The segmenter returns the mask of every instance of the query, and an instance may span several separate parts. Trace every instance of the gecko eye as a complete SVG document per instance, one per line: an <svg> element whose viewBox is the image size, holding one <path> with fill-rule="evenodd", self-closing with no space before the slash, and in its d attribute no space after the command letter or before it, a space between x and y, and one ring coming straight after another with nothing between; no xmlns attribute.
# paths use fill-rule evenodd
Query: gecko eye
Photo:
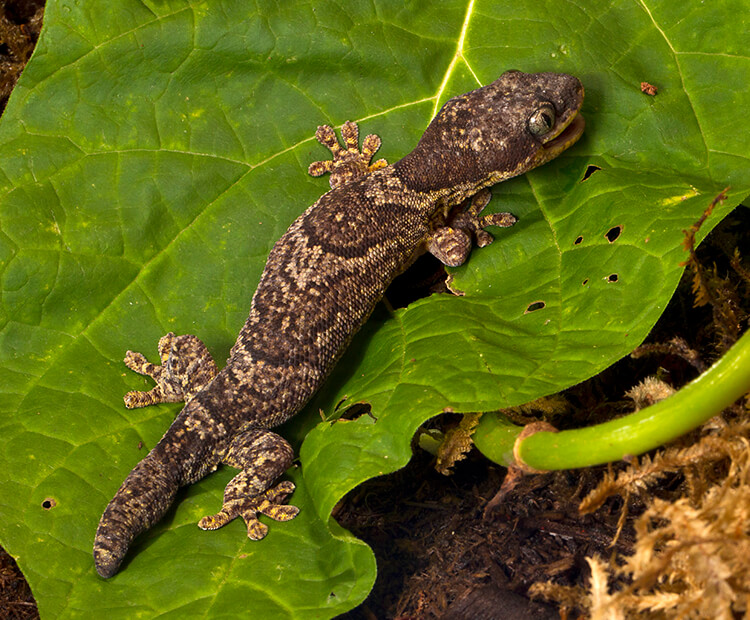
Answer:
<svg viewBox="0 0 750 620"><path fill-rule="evenodd" d="M544 135L551 130L555 122L555 109L550 103L544 103L531 115L528 121L529 130L533 135L538 136Z"/></svg>

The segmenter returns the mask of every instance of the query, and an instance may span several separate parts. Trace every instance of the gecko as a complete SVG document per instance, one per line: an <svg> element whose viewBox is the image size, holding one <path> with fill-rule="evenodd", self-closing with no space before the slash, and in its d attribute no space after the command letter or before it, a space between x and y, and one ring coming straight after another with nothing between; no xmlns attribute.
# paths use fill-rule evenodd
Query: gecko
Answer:
<svg viewBox="0 0 750 620"><path fill-rule="evenodd" d="M262 540L269 528L257 518L261 514L279 522L293 519L300 510L286 503L295 485L279 478L293 464L294 454L289 442L271 430L300 411L318 389L384 294L390 282L424 252L430 252L448 267L465 262L473 245L486 246L494 239L485 227L514 225L516 218L509 213L480 214L490 199L489 186L524 173L558 156L580 138L585 124L580 112L585 92L579 79L562 73L527 73L507 70L493 83L448 100L432 120L414 149L394 164L372 159L382 143L377 135L366 136L359 150L358 125L349 121L342 126L343 148L330 126L319 126L314 137L331 151L332 159L311 163L308 173L317 177L330 172L330 189L296 219L271 250L250 305L250 313L221 371L205 346L196 336L167 334L157 343L161 365L149 363L143 354L128 351L124 363L134 371L152 378L156 385L149 391L131 391L123 398L128 409L170 401L186 403L157 445L134 467L104 511L96 532L93 550L96 571L106 579L116 574L133 540L165 515L180 487L194 483L224 464L241 470L226 486L220 512L202 518L197 525L205 530L216 530L239 516L244 520L250 540Z"/></svg>

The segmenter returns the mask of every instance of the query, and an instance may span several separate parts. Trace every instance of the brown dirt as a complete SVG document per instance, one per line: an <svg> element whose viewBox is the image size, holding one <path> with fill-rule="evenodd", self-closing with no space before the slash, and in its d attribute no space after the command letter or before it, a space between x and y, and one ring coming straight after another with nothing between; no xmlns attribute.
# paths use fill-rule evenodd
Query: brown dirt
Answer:
<svg viewBox="0 0 750 620"><path fill-rule="evenodd" d="M33 620L39 617L35 600L25 579L14 560L0 546L0 618L11 620Z"/></svg>
<svg viewBox="0 0 750 620"><path fill-rule="evenodd" d="M559 618L557 606L528 599L531 584L550 580L559 585L587 588L591 570L584 558L595 555L606 559L614 552L629 554L633 546L635 520L647 505L639 495L629 499L627 520L613 545L625 501L617 495L608 498L594 514L580 515L579 502L598 484L607 468L595 468L522 477L501 503L499 509L484 517L485 506L500 488L508 471L487 461L474 450L449 478L435 472L431 456L417 449L411 463L399 472L369 481L351 492L337 507L336 516L340 523L371 545L377 555L379 570L376 586L366 601L345 618ZM648 375L668 371L671 384L678 387L696 376L696 369L684 359L665 351L640 359L626 358L594 378L565 392L564 397L573 413L564 419L565 426L589 425L623 412L623 393ZM43 0L7 0L0 8L0 113L38 38L43 10ZM687 276L647 341L664 344L678 335L707 362L716 358L717 337L716 312L707 307L694 309L690 282ZM749 248L750 210L741 207L721 223L699 250L702 265L718 264L718 272L735 278L736 288L744 292L743 307L748 308L747 290L732 274L728 258L733 246ZM33 595L13 559L0 548L0 617L25 620L38 617ZM651 494L673 502L687 494L684 474L678 472L664 476ZM428 271L417 275L418 287L435 284ZM445 416L431 424L450 425L455 418ZM613 584L628 583L622 575ZM555 419L556 426L563 427L563 420ZM574 616L581 612L571 607Z"/></svg>
<svg viewBox="0 0 750 620"><path fill-rule="evenodd" d="M0 115L4 111L8 98L33 50L40 33L45 0L4 0L0 5ZM31 620L39 617L35 600L28 585L14 560L0 546L0 617L12 620Z"/></svg>
<svg viewBox="0 0 750 620"><path fill-rule="evenodd" d="M40 32L44 7L44 0L4 0L0 5L0 115L4 109L11 92L34 48Z"/></svg>

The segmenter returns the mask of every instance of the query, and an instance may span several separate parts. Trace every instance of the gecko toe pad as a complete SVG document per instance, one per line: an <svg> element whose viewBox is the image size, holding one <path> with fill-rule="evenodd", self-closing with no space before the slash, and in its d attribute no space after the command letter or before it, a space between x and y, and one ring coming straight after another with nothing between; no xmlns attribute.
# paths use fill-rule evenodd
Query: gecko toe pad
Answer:
<svg viewBox="0 0 750 620"><path fill-rule="evenodd" d="M269 528L258 520L258 514L262 514L276 521L288 521L296 517L300 508L282 503L295 490L295 485L289 481L284 481L256 496L225 501L221 510L216 514L204 517L199 521L198 526L205 530L214 530L224 526L238 516L242 517L247 527L248 538L255 540L260 540L265 537Z"/></svg>
<svg viewBox="0 0 750 620"><path fill-rule="evenodd" d="M387 161L383 159L370 163L374 155L381 145L381 139L375 134L368 135L364 139L361 152L358 147L359 131L356 123L348 121L342 127L341 132L344 148L338 142L333 128L326 125L319 126L316 131L315 136L318 142L330 150L333 157L332 160L317 161L310 164L307 172L312 176L320 176L326 173L332 174L329 181L332 188L348 183L387 166Z"/></svg>

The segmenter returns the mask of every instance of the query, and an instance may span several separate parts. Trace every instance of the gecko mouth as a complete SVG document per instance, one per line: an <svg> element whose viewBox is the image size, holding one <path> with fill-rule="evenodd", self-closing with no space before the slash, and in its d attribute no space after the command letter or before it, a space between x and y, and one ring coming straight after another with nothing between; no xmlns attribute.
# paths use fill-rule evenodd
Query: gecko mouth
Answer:
<svg viewBox="0 0 750 620"><path fill-rule="evenodd" d="M561 128L557 135L543 144L542 156L545 162L552 159L578 141L584 131L585 125L585 121L582 115L577 113L569 119L567 124Z"/></svg>

